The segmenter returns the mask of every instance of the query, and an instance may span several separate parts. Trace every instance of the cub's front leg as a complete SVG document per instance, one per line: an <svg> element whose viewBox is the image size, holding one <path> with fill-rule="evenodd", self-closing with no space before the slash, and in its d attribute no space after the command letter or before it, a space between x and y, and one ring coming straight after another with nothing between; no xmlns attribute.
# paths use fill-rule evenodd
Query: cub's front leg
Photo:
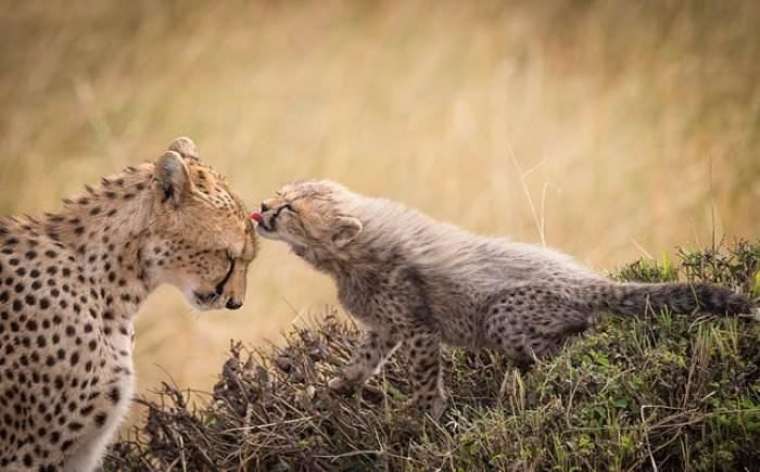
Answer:
<svg viewBox="0 0 760 472"><path fill-rule="evenodd" d="M352 390L362 385L373 375L379 371L383 364L393 353L401 343L396 337L392 330L380 330L371 328L365 332L350 363L345 367L339 376L329 380L328 385L331 389L341 391Z"/></svg>

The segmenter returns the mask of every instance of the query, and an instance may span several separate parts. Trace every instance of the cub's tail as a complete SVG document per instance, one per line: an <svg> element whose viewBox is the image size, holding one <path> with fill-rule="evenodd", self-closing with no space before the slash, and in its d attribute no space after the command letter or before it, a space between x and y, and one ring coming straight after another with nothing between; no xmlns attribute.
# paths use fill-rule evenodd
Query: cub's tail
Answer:
<svg viewBox="0 0 760 472"><path fill-rule="evenodd" d="M649 307L655 310L660 310L666 308L675 313L689 313L695 311L702 311L715 314L726 314L731 315L751 313L751 303L749 299L728 289L707 283L611 283L594 285L584 290L584 298L595 308L606 309L614 313L629 315L641 314Z"/></svg>

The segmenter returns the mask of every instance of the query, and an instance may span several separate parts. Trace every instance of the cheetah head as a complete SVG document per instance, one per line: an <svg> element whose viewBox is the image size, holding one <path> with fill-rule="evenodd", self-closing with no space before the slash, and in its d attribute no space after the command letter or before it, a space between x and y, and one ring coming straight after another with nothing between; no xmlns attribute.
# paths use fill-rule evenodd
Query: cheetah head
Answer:
<svg viewBox="0 0 760 472"><path fill-rule="evenodd" d="M304 181L284 185L274 197L266 200L261 205L260 212L253 213L251 217L257 222L257 231L262 237L286 242L296 254L318 266L327 259L340 259L348 256L350 247L363 228L361 221L347 212L347 208L352 198L359 198L340 185L330 181Z"/></svg>
<svg viewBox="0 0 760 472"><path fill-rule="evenodd" d="M198 160L194 144L188 138L178 138L154 165L153 192L154 209L152 213L149 233L141 247L141 257L146 275L154 281L172 284L181 290L192 305L201 310L221 308L236 309L241 307L245 298L247 268L256 255L255 232L244 205L238 197L230 191L223 177Z"/></svg>

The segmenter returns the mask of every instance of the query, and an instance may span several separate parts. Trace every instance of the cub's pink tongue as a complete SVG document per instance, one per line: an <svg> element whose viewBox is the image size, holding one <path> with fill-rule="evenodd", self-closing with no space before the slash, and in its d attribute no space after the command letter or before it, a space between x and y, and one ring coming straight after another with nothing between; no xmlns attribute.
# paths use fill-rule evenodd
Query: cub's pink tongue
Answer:
<svg viewBox="0 0 760 472"><path fill-rule="evenodd" d="M253 212L250 214L250 218L259 224L263 222L263 216L258 212Z"/></svg>

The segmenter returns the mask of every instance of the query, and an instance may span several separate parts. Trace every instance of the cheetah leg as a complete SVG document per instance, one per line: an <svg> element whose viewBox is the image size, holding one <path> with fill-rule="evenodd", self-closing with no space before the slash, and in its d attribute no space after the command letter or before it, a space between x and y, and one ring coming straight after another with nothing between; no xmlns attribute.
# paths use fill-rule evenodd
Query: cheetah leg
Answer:
<svg viewBox="0 0 760 472"><path fill-rule="evenodd" d="M119 402L108 416L102 427L97 431L81 439L77 447L70 456L64 458L63 472L91 472L96 470L101 460L105 453L105 449L115 435L122 421L126 416L132 393L133 386L130 382L122 392L123 396Z"/></svg>
<svg viewBox="0 0 760 472"><path fill-rule="evenodd" d="M105 449L117 431L120 421L113 421L105 425L99 433L83 439L79 447L74 451L72 455L64 460L63 472L90 472L96 469L105 453Z"/></svg>
<svg viewBox="0 0 760 472"><path fill-rule="evenodd" d="M412 332L411 336L405 342L404 347L410 367L410 377L414 393L410 404L427 412L434 418L439 418L445 409L447 403L447 399L443 385L443 371L441 363L440 334L421 328Z"/></svg>
<svg viewBox="0 0 760 472"><path fill-rule="evenodd" d="M349 390L361 385L373 375L379 371L383 364L401 344L396 338L391 331L368 330L364 335L352 360L339 376L332 379L327 383L332 390L344 391Z"/></svg>
<svg viewBox="0 0 760 472"><path fill-rule="evenodd" d="M485 340L488 347L499 349L507 354L521 370L527 370L537 359L549 357L561 348L566 339L585 330L591 325L593 312L582 309L561 296L542 287L520 286L505 289L494 296L486 308L485 329Z"/></svg>
<svg viewBox="0 0 760 472"><path fill-rule="evenodd" d="M115 428L114 431L104 432L102 436L98 437L89 437L85 439L73 453L72 455L64 460L64 472L89 472L95 470L104 452L105 448L113 435Z"/></svg>

